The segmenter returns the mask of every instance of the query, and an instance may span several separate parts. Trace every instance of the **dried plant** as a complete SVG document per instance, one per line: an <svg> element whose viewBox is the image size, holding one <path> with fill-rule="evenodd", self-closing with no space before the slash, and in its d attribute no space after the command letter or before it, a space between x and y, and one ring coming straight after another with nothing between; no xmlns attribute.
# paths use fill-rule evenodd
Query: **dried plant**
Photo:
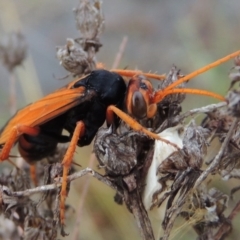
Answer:
<svg viewBox="0 0 240 240"><path fill-rule="evenodd" d="M215 187L209 187L209 179L213 179L217 175L226 181L232 178L240 179L239 106L239 90L236 86L240 79L239 58L235 58L235 65L230 75L230 89L225 102L209 105L182 113L182 105L185 95L181 93L167 96L157 107L157 113L151 121L144 119L140 121L142 125L159 134L159 136L175 144L174 146L160 141L155 141L140 133L132 131L124 122L120 122L119 127L101 128L97 133L94 144L94 151L99 162L99 167L105 170L104 176L88 167L78 172L71 170L68 177L69 189L72 181L87 175L94 177L116 191L115 200L118 204L125 204L127 208L134 216L142 239L169 239L174 230L174 225L177 218L181 218L195 230L198 239L224 239L230 232L232 228L232 221L240 210L240 201L232 208L227 205L230 194L234 194L239 188L233 188L229 194L224 193ZM29 169L15 169L11 172L2 173L0 177L0 200L1 212L5 219L0 219L0 234L3 239L57 239L59 232L59 190L61 185L62 167L61 161L66 151L67 146L59 146L58 150L44 162L39 162L37 175L39 180L39 187L34 188L30 185L29 174ZM102 45L99 39L104 27L104 19L101 8L101 2L82 0L78 7L74 10L77 28L80 33L80 37L76 39L67 38L67 45L57 48L57 55L63 67L72 74L79 76L86 74L97 68L96 54ZM165 88L182 76L177 67L173 66L167 75L166 80L160 83L158 88ZM217 140L220 142L220 148L213 159L209 159L212 143ZM13 70L20 60L10 61L10 57L2 57L9 71ZM199 124L190 118L198 113L205 116L204 120ZM152 227L152 222L157 223L157 230ZM60 229L62 236L66 235L64 229ZM39 194L35 199L31 196L35 194ZM226 210L231 211L228 216ZM2 49L1 55L5 56Z"/></svg>
<svg viewBox="0 0 240 240"><path fill-rule="evenodd" d="M3 64L8 70L9 72L13 71L13 70L16 66L21 65L26 56L27 48L26 40L25 39L24 35L20 32L12 32L4 37L1 41L0 44L0 58Z"/></svg>
<svg viewBox="0 0 240 240"><path fill-rule="evenodd" d="M16 82L14 73L14 69L18 66L22 65L22 64L26 57L27 53L27 45L25 37L21 32L12 32L5 36L0 42L0 60L7 70L8 70L9 74L9 95L10 113L11 115L15 114L16 110L17 110L16 97L16 86L15 88Z"/></svg>
<svg viewBox="0 0 240 240"><path fill-rule="evenodd" d="M96 54L99 50L102 45L100 42L99 38L102 33L104 29L104 19L101 6L102 2L98 0L84 1L80 1L80 2L78 7L73 9L75 16L76 22L76 26L80 33L80 37L76 39L67 39L67 44L61 47L57 47L57 56L59 60L61 65L68 71L76 76L81 76L90 72L96 68L97 61L96 60Z"/></svg>

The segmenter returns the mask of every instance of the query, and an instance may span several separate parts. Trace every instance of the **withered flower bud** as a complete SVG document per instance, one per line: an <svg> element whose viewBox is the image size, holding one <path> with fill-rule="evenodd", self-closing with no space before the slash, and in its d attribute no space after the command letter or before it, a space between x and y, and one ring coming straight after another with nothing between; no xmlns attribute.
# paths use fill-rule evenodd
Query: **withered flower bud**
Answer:
<svg viewBox="0 0 240 240"><path fill-rule="evenodd" d="M101 6L102 2L98 0L80 0L80 3L78 7L74 9L73 10L75 14L75 16L77 28L80 32L82 38L92 40L96 40L104 30L104 17L103 15Z"/></svg>
<svg viewBox="0 0 240 240"><path fill-rule="evenodd" d="M75 75L81 75L88 72L90 68L90 64L89 63L87 54L82 48L79 44L78 44L72 39L67 39L67 43L66 45L61 47L57 47L57 56L59 60L61 65L68 71L74 74Z"/></svg>
<svg viewBox="0 0 240 240"><path fill-rule="evenodd" d="M229 76L231 82L230 87L229 89L233 88L233 87L236 83L240 81L240 56L237 56L236 58L235 56L234 63L235 66L232 68L230 73Z"/></svg>
<svg viewBox="0 0 240 240"><path fill-rule="evenodd" d="M96 136L94 146L94 150L101 167L104 167L109 174L114 175L124 175L129 174L132 169L136 166L137 162L136 146L134 146L129 138L129 136L125 135L127 137L120 137L112 132L113 130L111 126L109 129L104 128L100 128Z"/></svg>
<svg viewBox="0 0 240 240"><path fill-rule="evenodd" d="M27 49L27 45L23 34L19 32L13 32L9 34L4 38L2 40L0 43L0 58L3 64L8 70L9 72L13 71L13 70L16 66L21 65L26 56Z"/></svg>
<svg viewBox="0 0 240 240"><path fill-rule="evenodd" d="M234 69L239 71L236 72L231 72L229 75L230 80L231 82L230 86L229 90L230 89L238 82L240 82L240 72L239 72L240 67L235 67Z"/></svg>
<svg viewBox="0 0 240 240"><path fill-rule="evenodd" d="M229 92L226 98L228 103L228 111L232 116L236 117L240 117L240 91L238 90L234 90L230 92Z"/></svg>
<svg viewBox="0 0 240 240"><path fill-rule="evenodd" d="M234 62L235 66L240 66L240 56L238 56L234 58Z"/></svg>

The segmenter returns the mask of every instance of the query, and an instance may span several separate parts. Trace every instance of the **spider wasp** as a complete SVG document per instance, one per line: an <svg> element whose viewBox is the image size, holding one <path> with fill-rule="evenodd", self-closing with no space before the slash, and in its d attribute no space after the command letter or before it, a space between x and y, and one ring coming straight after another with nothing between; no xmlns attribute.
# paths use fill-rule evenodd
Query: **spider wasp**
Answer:
<svg viewBox="0 0 240 240"><path fill-rule="evenodd" d="M135 119L147 118L151 118L155 115L157 108L157 104L169 94L184 93L196 94L210 96L218 99L224 101L224 97L214 93L203 90L182 88L174 88L182 83L190 80L194 77L240 54L239 50L192 73L180 78L166 88L155 91L152 85L146 78L151 78L159 80L164 80L163 76L154 74L128 70L113 70L109 71L102 69L95 70L85 76L76 79L67 85L51 93L50 94L18 111L6 124L2 129L0 133L0 160L3 161L9 158L10 151L14 144L18 143L18 148L21 155L31 165L54 152L58 143L62 143L69 142L69 146L62 161L63 169L63 174L60 198L60 216L61 224L64 225L64 219L65 201L67 194L67 177L69 169L71 165L76 146L84 146L90 144L99 129L106 120L108 125L115 123L117 124L116 116L126 122L133 130L141 132L147 135L151 138L163 141L174 146L174 144L154 133L149 131L138 123ZM126 86L123 76L130 78L128 85ZM68 136L62 134L63 129L68 131ZM127 113L124 112L125 108Z"/></svg>

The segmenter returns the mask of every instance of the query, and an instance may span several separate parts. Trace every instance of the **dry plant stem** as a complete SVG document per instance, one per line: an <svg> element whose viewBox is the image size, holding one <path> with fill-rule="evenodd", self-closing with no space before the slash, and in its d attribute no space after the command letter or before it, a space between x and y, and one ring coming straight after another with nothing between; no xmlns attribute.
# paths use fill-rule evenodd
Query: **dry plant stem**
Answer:
<svg viewBox="0 0 240 240"><path fill-rule="evenodd" d="M163 237L159 238L162 240L168 240L175 221L177 217L180 213L183 205L189 193L189 192L185 194L185 195L179 203L173 208L171 218L168 223L165 232L164 230L164 234Z"/></svg>
<svg viewBox="0 0 240 240"><path fill-rule="evenodd" d="M82 191L81 196L77 210L77 216L75 226L73 230L73 235L72 240L76 240L79 239L80 229L80 225L82 218L82 216L83 208L88 191L90 183L91 178L89 177L91 176L87 176L87 179L86 177L84 187ZM90 157L89 164L89 168L92 168L94 163L95 159L96 158L94 153L92 153Z"/></svg>
<svg viewBox="0 0 240 240"><path fill-rule="evenodd" d="M16 108L17 110L16 103L16 80L15 75L13 71L10 71L9 74L9 98L10 110L10 114L13 115L16 113Z"/></svg>
<svg viewBox="0 0 240 240"><path fill-rule="evenodd" d="M225 222L219 227L218 233L217 231L216 235L215 233L214 240L220 240L227 236L227 234L229 234L232 228L231 221L232 223L232 221L240 211L240 201L239 201L234 208L228 217L227 220L230 220Z"/></svg>
<svg viewBox="0 0 240 240"><path fill-rule="evenodd" d="M77 179L89 174L105 184L115 190L117 190L117 187L110 181L100 174L96 172L90 168L87 168L68 176L67 181L70 182ZM19 197L24 196L29 196L36 193L47 191L55 189L62 186L62 178L60 178L56 180L56 183L47 185L40 186L35 188L24 190L26 191L21 191L13 192L12 195L13 196Z"/></svg>
<svg viewBox="0 0 240 240"><path fill-rule="evenodd" d="M240 174L239 169L234 169L229 173L229 177L232 178L236 178L240 179Z"/></svg>
<svg viewBox="0 0 240 240"><path fill-rule="evenodd" d="M177 210L176 208L172 215L170 220L169 221L168 225L165 231L164 232L163 238L162 236L160 239L161 240L168 240L169 238L169 236L173 227L174 223L174 222L176 219L178 215L181 211L181 207Z"/></svg>
<svg viewBox="0 0 240 240"><path fill-rule="evenodd" d="M94 58L96 54L95 48L94 47L90 47L90 49L89 47L87 51L88 55L88 63L89 61L91 71L92 71L96 69L96 63L94 59Z"/></svg>
<svg viewBox="0 0 240 240"><path fill-rule="evenodd" d="M126 36L124 36L122 41L119 47L119 50L116 56L113 64L111 69L115 69L118 68L119 65L122 58L123 54L125 50L128 39L128 37Z"/></svg>
<svg viewBox="0 0 240 240"><path fill-rule="evenodd" d="M194 186L194 188L197 188L208 176L211 172L213 172L220 162L221 160L221 158L230 140L234 130L236 127L239 120L236 118L235 118L224 141L218 153L212 162L209 166L200 176L197 180Z"/></svg>
<svg viewBox="0 0 240 240"><path fill-rule="evenodd" d="M176 202L172 207L167 210L169 213L169 210L171 214L168 222L166 228L165 228L163 237L160 238L160 240L168 240L175 221L177 217L178 217L182 210L182 208L188 197L191 192L192 191L185 191L184 195L183 193L181 199ZM190 167L188 170L190 171Z"/></svg>
<svg viewBox="0 0 240 240"><path fill-rule="evenodd" d="M228 104L225 102L219 102L221 103L207 105L207 106L202 107L190 110L181 115L177 117L177 121L181 121L186 118L195 114L202 113L208 113L214 111L216 109L221 108L226 106Z"/></svg>
<svg viewBox="0 0 240 240"><path fill-rule="evenodd" d="M135 190L131 192L127 191L124 192L124 196L125 200L131 208L132 213L134 216L137 223L138 228L140 232L140 234L143 240L153 240L155 239L154 236L150 220L149 221L148 215L142 203L141 197L137 189L135 189Z"/></svg>

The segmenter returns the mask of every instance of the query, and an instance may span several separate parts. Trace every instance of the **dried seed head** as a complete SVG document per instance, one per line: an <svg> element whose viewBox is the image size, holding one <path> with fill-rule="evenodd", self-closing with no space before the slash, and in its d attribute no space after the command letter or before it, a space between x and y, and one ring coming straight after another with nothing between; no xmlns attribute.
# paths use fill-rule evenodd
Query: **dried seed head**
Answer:
<svg viewBox="0 0 240 240"><path fill-rule="evenodd" d="M125 175L129 173L137 163L136 146L132 146L129 142L131 139L126 134L121 137L119 135L112 133L112 129L101 128L98 132L95 139L94 148L95 153L98 160L101 166L105 168L108 173L114 175Z"/></svg>
<svg viewBox="0 0 240 240"><path fill-rule="evenodd" d="M228 205L228 196L215 188L211 188L209 191L205 186L189 194L191 195L187 198L186 205L185 203L182 213L181 211L181 216L185 218L192 226L193 224L195 229L201 237L201 239L213 239L205 236L211 236L216 231L216 227L220 225L225 217L224 217L223 213L226 209Z"/></svg>
<svg viewBox="0 0 240 240"><path fill-rule="evenodd" d="M234 90L229 92L226 98L228 103L228 111L232 116L236 117L240 117L240 91L238 90Z"/></svg>
<svg viewBox="0 0 240 240"><path fill-rule="evenodd" d="M237 56L234 60L234 65L235 65L231 70L229 76L231 82L230 87L230 89L238 82L240 81L240 56Z"/></svg>
<svg viewBox="0 0 240 240"><path fill-rule="evenodd" d="M209 130L201 127L202 126L198 126L193 122L191 122L182 135L183 141L183 148L181 151L173 153L161 163L158 167L158 173L176 173L179 171L184 171L189 167L195 169L200 169L202 165L205 155L207 151L207 144L206 139L209 134Z"/></svg>
<svg viewBox="0 0 240 240"><path fill-rule="evenodd" d="M238 71L236 72L231 72L229 75L229 77L231 81L230 90L235 84L236 83L240 81L240 72ZM234 69L236 70L238 68L240 69L240 67L236 67Z"/></svg>
<svg viewBox="0 0 240 240"><path fill-rule="evenodd" d="M196 123L192 121L187 128L184 134L184 138L183 141L185 156L187 156L185 160L187 161L189 167L198 169L202 167L203 160L207 152L207 142L206 138L209 136L210 132L208 129L196 125Z"/></svg>
<svg viewBox="0 0 240 240"><path fill-rule="evenodd" d="M75 16L77 28L80 32L81 33L81 37L85 39L94 40L98 39L101 33L103 32L104 28L104 17L103 15L101 6L102 2L97 0L80 0L80 3L78 7L74 9L73 10L75 14Z"/></svg>
<svg viewBox="0 0 240 240"><path fill-rule="evenodd" d="M61 47L57 47L57 56L59 60L61 65L68 71L74 74L75 75L80 76L90 71L90 66L87 54L82 48L79 44L78 44L72 39L67 39L67 43L66 45Z"/></svg>
<svg viewBox="0 0 240 240"><path fill-rule="evenodd" d="M208 112L208 116L203 120L202 125L203 127L208 129L212 132L216 132L220 138L225 137L226 134L229 130L232 124L234 117L228 113L227 114L226 108L221 108L223 109L216 109L209 113Z"/></svg>
<svg viewBox="0 0 240 240"><path fill-rule="evenodd" d="M213 222L211 223L217 222L224 211L227 208L228 204L228 196L217 189L215 188L211 188L208 193L207 199L205 199L205 208L207 209L207 213L205 217L206 222Z"/></svg>
<svg viewBox="0 0 240 240"><path fill-rule="evenodd" d="M238 56L234 58L234 62L235 66L240 66L240 56Z"/></svg>
<svg viewBox="0 0 240 240"><path fill-rule="evenodd" d="M26 56L27 48L27 46L25 38L23 34L19 32L13 32L4 37L0 43L0 58L3 64L8 70L9 71L13 71L13 70L16 66L21 65Z"/></svg>
<svg viewBox="0 0 240 240"><path fill-rule="evenodd" d="M159 89L163 89L170 85L171 84L176 81L181 77L183 77L183 76L180 72L180 71L177 67L173 65L171 69L167 75L165 80L160 82L158 86ZM175 102L180 104L185 98L185 95L187 94L178 93L180 94L172 94L165 97L161 102L162 105L171 103ZM187 83L183 83L179 85L178 88L183 88L186 84Z"/></svg>
<svg viewBox="0 0 240 240"><path fill-rule="evenodd" d="M24 225L24 238L25 240L38 239L56 239L57 234L57 230L52 220L34 216L28 216L25 218Z"/></svg>

